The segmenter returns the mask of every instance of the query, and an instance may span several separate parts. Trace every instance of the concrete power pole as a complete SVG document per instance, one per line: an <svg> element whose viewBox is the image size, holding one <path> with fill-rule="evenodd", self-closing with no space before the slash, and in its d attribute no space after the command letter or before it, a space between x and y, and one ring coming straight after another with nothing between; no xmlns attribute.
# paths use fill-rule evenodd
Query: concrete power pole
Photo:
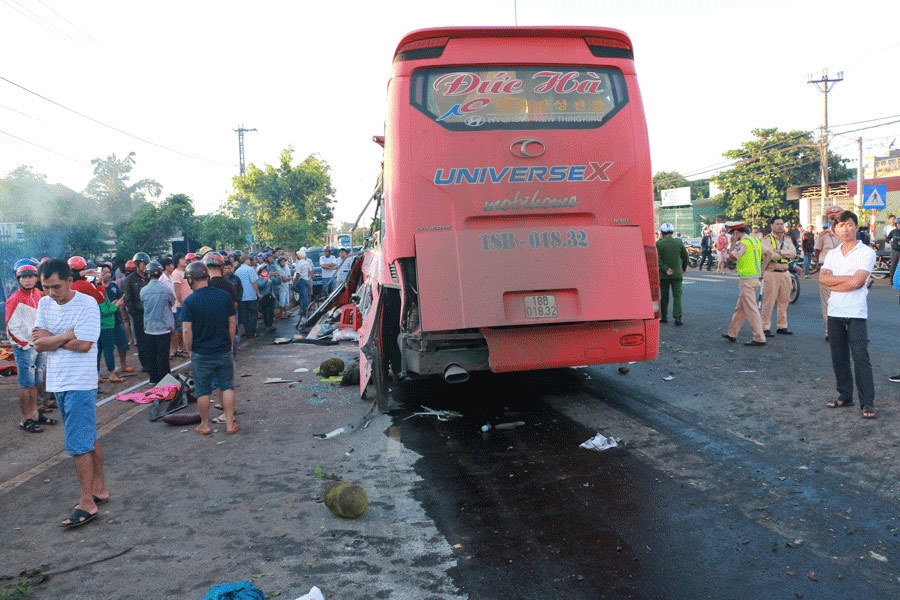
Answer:
<svg viewBox="0 0 900 600"><path fill-rule="evenodd" d="M243 175L245 170L244 136L244 132L257 132L257 129L253 128L248 129L243 127L243 124L237 129L233 129L234 132L238 133L239 147L239 164L240 174Z"/></svg>
<svg viewBox="0 0 900 600"><path fill-rule="evenodd" d="M822 75L820 79L813 79L813 75L809 75L808 83L814 84L823 94L823 102L824 110L822 131L819 145L820 153L820 174L821 184L820 207L820 215L824 215L826 198L828 193L828 94L835 84L843 80L843 72L838 72L836 78L829 78L826 70Z"/></svg>

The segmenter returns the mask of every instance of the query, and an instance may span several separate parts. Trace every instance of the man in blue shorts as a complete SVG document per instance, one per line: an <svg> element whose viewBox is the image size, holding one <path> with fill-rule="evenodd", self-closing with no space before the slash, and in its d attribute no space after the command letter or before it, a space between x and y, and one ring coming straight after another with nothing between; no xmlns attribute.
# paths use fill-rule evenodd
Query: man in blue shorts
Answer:
<svg viewBox="0 0 900 600"><path fill-rule="evenodd" d="M95 299L71 289L72 274L65 260L49 259L40 266L40 274L43 290L47 295L39 301L33 334L35 350L48 353L46 389L55 394L64 426L66 450L73 457L81 494L74 511L61 525L68 528L78 527L94 519L99 511L97 504L109 499L103 468L103 456L98 440L96 422L96 406L98 375L97 362L97 343L100 333L100 309Z"/></svg>
<svg viewBox="0 0 900 600"><path fill-rule="evenodd" d="M239 428L234 419L235 403L233 357L233 342L236 331L235 309L233 299L227 292L209 285L209 271L202 262L193 262L185 268L185 279L193 291L183 302L183 335L186 348L191 349L191 361L201 422L195 431L202 435L212 434L209 421L210 399L214 380L221 391L227 434L235 434Z"/></svg>

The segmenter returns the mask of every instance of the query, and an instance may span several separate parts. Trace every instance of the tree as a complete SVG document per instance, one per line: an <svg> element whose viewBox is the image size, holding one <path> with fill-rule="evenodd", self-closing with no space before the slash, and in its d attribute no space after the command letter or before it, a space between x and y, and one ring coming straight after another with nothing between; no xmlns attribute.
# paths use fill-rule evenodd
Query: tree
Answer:
<svg viewBox="0 0 900 600"><path fill-rule="evenodd" d="M243 248L246 244L247 224L244 220L236 218L221 212L216 214L206 215L197 215L196 220L196 228L193 234L194 238L202 244L215 248L228 248L232 249Z"/></svg>
<svg viewBox="0 0 900 600"><path fill-rule="evenodd" d="M131 152L123 159L119 160L114 153L104 159L96 158L90 162L94 167L94 175L85 188L84 194L97 202L97 206L107 221L118 224L132 216L147 200L147 196L158 197L163 187L153 179L142 179L134 183L130 183L130 174L135 164L135 153Z"/></svg>
<svg viewBox="0 0 900 600"><path fill-rule="evenodd" d="M162 222L160 209L151 202L145 202L137 210L129 220L121 222L116 228L117 242L117 254L121 256L131 256L135 253L141 251L153 255L167 250L172 231L170 227L165 227Z"/></svg>
<svg viewBox="0 0 900 600"><path fill-rule="evenodd" d="M294 247L313 245L325 235L332 216L333 192L328 164L314 153L297 165L292 165L293 148L289 146L280 154L278 166L266 165L264 171L251 163L243 175L234 177L234 193L230 199L230 208L235 218L247 213L253 222L252 231L257 242L279 246Z"/></svg>
<svg viewBox="0 0 900 600"><path fill-rule="evenodd" d="M660 171L653 176L654 194L654 199L661 199L661 190L683 187L691 187L691 200L699 200L707 198L709 179L702 179L689 181L677 171Z"/></svg>
<svg viewBox="0 0 900 600"><path fill-rule="evenodd" d="M743 143L740 148L723 153L725 157L738 160L734 167L712 178L723 193L727 213L733 217L743 219L754 225L765 225L769 218L776 215L795 221L799 209L785 198L788 186L812 184L819 180L819 152L811 132L803 131L780 132L777 128L763 129L752 129L753 139ZM847 160L829 152L828 163L831 182L852 178L854 171L845 167Z"/></svg>
<svg viewBox="0 0 900 600"><path fill-rule="evenodd" d="M98 216L94 203L82 195L62 185L47 184L45 175L34 173L28 166L20 166L0 181L0 214L5 222L22 222L26 241L9 245L8 252L28 256L68 257L76 254L88 257L94 257L104 253L108 247L104 240L110 238L108 228Z"/></svg>

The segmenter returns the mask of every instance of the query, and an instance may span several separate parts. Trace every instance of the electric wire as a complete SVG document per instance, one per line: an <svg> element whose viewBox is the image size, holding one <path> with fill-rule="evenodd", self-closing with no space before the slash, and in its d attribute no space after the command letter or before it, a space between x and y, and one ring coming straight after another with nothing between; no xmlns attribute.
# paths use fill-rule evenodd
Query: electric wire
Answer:
<svg viewBox="0 0 900 600"><path fill-rule="evenodd" d="M0 80L4 81L9 84L67 111L101 126L131 138L147 144L188 158L219 165L224 165L225 163L208 159L183 152L173 148L154 142L98 120L29 89L5 77L0 76Z"/></svg>
<svg viewBox="0 0 900 600"><path fill-rule="evenodd" d="M28 9L15 0L10 0L17 5L12 4L9 0L0 0L5 4L20 14L33 23L40 26L55 36L59 37L59 33L68 38L72 41L78 43L75 39L63 32Z"/></svg>
<svg viewBox="0 0 900 600"><path fill-rule="evenodd" d="M0 130L0 133L10 138L38 148L45 151L56 155L81 165L87 164L85 161L79 160L67 155L43 146L2 130Z"/></svg>
<svg viewBox="0 0 900 600"><path fill-rule="evenodd" d="M58 12L41 0L36 0L36 1L65 22L88 38L96 43L96 44L101 45L99 41Z"/></svg>

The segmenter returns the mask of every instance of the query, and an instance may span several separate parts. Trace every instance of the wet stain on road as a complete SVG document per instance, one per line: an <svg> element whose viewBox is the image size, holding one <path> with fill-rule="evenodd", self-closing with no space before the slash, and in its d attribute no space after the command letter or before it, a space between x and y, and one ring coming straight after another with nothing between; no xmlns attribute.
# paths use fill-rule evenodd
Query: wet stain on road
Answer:
<svg viewBox="0 0 900 600"><path fill-rule="evenodd" d="M870 597L878 597L865 583L843 580L836 568L803 548L785 549L784 539L744 517L734 508L716 503L705 494L663 474L642 461L625 446L600 452L579 449L579 444L597 433L547 407L541 396L579 385L569 370L475 378L467 384L452 386L434 382L394 393L401 408L392 414L403 444L423 457L414 466L424 482L413 492L457 553L458 565L451 572L456 584L472 598L761 598L826 597ZM408 417L422 406L463 412L464 417L442 421L433 416ZM481 425L524 420L525 425L513 430L481 432ZM816 582L804 576L811 571L818 573Z"/></svg>

